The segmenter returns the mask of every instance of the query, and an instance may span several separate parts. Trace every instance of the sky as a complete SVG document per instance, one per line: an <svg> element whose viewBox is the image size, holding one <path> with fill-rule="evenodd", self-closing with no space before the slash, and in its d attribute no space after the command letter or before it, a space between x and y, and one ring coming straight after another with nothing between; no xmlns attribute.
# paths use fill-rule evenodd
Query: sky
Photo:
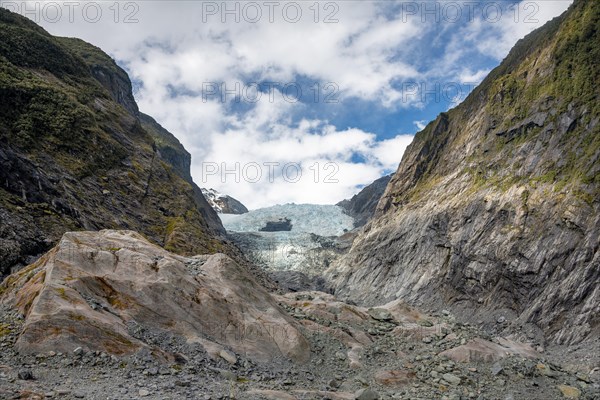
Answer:
<svg viewBox="0 0 600 400"><path fill-rule="evenodd" d="M192 155L192 176L198 185L232 195L251 209L286 203L333 204L352 195L379 177L394 172L413 136L440 113L459 104L506 55L518 39L565 11L573 0L513 1L207 1L64 1L0 1L1 6L29 17L54 35L82 38L108 52L130 75L139 107L175 135Z"/></svg>

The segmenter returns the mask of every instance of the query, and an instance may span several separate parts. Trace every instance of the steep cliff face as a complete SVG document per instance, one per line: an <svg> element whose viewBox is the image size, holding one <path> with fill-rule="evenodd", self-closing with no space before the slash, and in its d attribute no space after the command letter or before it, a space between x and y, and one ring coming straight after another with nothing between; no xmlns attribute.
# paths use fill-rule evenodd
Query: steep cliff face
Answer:
<svg viewBox="0 0 600 400"><path fill-rule="evenodd" d="M600 3L593 1L577 1L566 13L521 40L507 57L461 105L440 116L415 137L379 203L376 218L361 231L349 254L327 272L337 293L370 303L398 298L421 304L452 306L469 311L474 319L495 310L506 312L513 326L541 328L549 340L560 343L570 343L596 338L600 333L600 217Z"/></svg>
<svg viewBox="0 0 600 400"><path fill-rule="evenodd" d="M190 157L176 139L148 116L140 115L132 94L130 81L126 73L99 49L78 39L55 38L25 18L0 8L0 141L0 276L13 266L31 262L30 258L47 250L67 231L111 228L136 230L155 242L174 252L193 254L230 250L222 238L224 231L218 218L191 179L189 169Z"/></svg>
<svg viewBox="0 0 600 400"><path fill-rule="evenodd" d="M150 135L154 141L155 147L161 158L171 165L178 174L192 184L193 182L191 175L191 155L178 140L175 136L161 126L151 117L140 112L140 121L142 126Z"/></svg>
<svg viewBox="0 0 600 400"><path fill-rule="evenodd" d="M376 209L378 203L384 193L386 188L392 177L391 174L380 178L364 188L350 199L347 199L340 202L337 205L343 208L348 214L354 218L355 222L355 227L360 227L364 225L374 216Z"/></svg>

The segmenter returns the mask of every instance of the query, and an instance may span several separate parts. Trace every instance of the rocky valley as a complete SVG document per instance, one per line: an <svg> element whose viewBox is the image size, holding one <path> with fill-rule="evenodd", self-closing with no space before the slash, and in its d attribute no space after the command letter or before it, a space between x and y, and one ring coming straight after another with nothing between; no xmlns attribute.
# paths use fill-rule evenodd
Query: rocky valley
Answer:
<svg viewBox="0 0 600 400"><path fill-rule="evenodd" d="M517 43L503 63L490 74L461 105L441 115L418 134L407 150L378 207L376 216L357 237L348 255L327 273L338 294L373 304L399 298L425 306L449 305L473 321L500 310L510 313L510 320L526 330L541 329L547 342L565 344L589 341L599 345L600 331L600 231L600 118L598 80L600 9L595 2L582 1L574 4L566 14L552 21Z"/></svg>
<svg viewBox="0 0 600 400"><path fill-rule="evenodd" d="M520 40L507 57L459 106L441 114L416 135L393 175L380 178L353 197L335 205L289 204L249 210L240 201L211 189L200 189L191 178L191 156L174 135L137 108L128 74L98 48L78 39L54 37L26 18L0 8L0 279L0 399L202 399L461 400L600 399L600 65L600 2L576 0L567 12Z"/></svg>

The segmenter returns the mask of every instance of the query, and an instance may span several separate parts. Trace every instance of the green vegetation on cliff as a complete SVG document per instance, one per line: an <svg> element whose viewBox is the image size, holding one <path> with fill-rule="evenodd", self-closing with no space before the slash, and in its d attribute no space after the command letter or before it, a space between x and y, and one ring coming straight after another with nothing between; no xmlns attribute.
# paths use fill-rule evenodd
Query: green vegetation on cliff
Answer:
<svg viewBox="0 0 600 400"><path fill-rule="evenodd" d="M488 76L461 105L441 115L418 134L409 149L407 162L412 168L388 195L381 207L387 208L392 204L404 204L407 200L426 199L429 191L442 182L448 183L453 180L442 180L450 171L467 177L471 187L463 193L475 194L486 188L504 192L514 186L534 187L545 186L553 193L567 193L589 204L600 201L600 87L600 2L577 1L567 13L555 19L518 42L500 66L491 72ZM464 151L466 142L470 147Z"/></svg>
<svg viewBox="0 0 600 400"><path fill-rule="evenodd" d="M98 48L78 39L53 37L29 20L0 7L0 170L0 275L14 264L27 262L27 257L46 251L68 230L129 229L138 231L169 250L186 254L208 253L231 250L222 237L224 231L217 216L206 202L197 186L192 182L189 169L190 156L174 137L151 118L139 113L132 94L130 78L112 59Z"/></svg>

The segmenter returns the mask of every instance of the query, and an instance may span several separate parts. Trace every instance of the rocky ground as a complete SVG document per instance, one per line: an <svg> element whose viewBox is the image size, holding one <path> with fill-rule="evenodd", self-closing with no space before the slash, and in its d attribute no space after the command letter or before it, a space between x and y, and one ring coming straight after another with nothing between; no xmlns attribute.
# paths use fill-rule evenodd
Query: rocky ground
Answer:
<svg viewBox="0 0 600 400"><path fill-rule="evenodd" d="M160 363L147 349L126 357L117 357L79 347L65 353L50 352L24 356L16 353L14 346L24 322L23 316L4 307L0 312L0 399L82 398L89 399L361 399L594 399L600 398L600 374L597 347L589 346L567 352L563 349L551 348L540 353L527 346L495 337L474 326L460 323L447 311L427 315L400 303L393 303L377 309L367 309L338 302L330 295L317 292L306 292L276 296L278 301L298 322L312 349L311 360L303 365L277 359L262 365L226 349L217 356L207 354L200 344L189 344L181 337L131 324L127 327L129 334L148 345L176 355L173 363ZM250 336L240 340L253 340Z"/></svg>
<svg viewBox="0 0 600 400"><path fill-rule="evenodd" d="M388 399L600 399L600 341L591 341L568 348L549 347L540 331L519 323L508 311L487 315L473 324L447 310L419 310L398 300L373 308L362 307L320 291L268 292L241 266L224 255L181 257L154 245L133 231L101 231L66 233L60 243L37 262L10 276L0 286L0 399L84 398L89 399L346 399L351 400Z"/></svg>

